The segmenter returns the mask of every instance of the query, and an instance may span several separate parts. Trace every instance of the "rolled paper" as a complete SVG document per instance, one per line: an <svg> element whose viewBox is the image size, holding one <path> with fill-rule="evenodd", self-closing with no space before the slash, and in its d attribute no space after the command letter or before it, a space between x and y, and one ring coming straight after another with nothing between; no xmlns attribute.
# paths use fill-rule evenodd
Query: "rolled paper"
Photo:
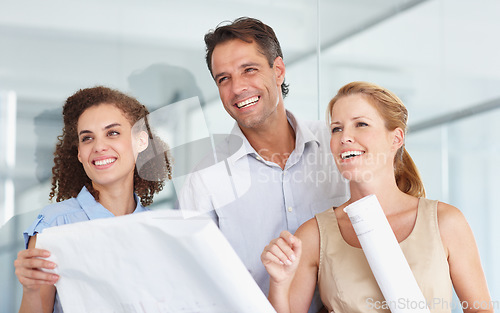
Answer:
<svg viewBox="0 0 500 313"><path fill-rule="evenodd" d="M352 224L373 274L386 302L392 313L423 312L430 313L427 303L418 285L407 261L401 249L376 196L370 195L351 204L344 208Z"/></svg>

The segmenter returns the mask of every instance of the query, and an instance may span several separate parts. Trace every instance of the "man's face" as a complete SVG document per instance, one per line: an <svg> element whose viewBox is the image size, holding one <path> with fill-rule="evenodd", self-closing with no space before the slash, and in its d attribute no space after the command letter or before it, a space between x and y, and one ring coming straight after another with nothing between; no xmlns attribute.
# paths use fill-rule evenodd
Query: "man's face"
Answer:
<svg viewBox="0 0 500 313"><path fill-rule="evenodd" d="M277 105L282 104L281 87L285 74L285 67L281 57L277 57L274 61L273 67L270 67L266 57L258 51L256 42L248 43L238 39L234 39L217 45L213 52L211 61L214 78L219 90L219 94L225 109L237 122L241 128L251 128L255 129L263 126L265 122L271 122L276 113Z"/></svg>

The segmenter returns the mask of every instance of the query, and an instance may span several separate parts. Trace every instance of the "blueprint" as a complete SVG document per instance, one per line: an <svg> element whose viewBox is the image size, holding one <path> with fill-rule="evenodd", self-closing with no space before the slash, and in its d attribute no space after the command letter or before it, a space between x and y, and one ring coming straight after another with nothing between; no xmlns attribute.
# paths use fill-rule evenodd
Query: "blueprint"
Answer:
<svg viewBox="0 0 500 313"><path fill-rule="evenodd" d="M159 210L119 217L95 220L49 228L37 236L37 247L51 251L50 259L58 265L54 272L61 275L56 287L64 311L70 313L128 312L132 313L197 312L274 312L272 307L241 261L211 219L200 218L194 219L183 219L178 210Z"/></svg>

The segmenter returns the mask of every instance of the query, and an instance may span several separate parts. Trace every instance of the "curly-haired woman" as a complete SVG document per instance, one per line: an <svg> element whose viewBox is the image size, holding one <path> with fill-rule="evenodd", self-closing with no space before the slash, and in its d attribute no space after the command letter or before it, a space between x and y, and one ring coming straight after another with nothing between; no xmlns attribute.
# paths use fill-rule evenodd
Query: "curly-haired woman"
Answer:
<svg viewBox="0 0 500 313"><path fill-rule="evenodd" d="M42 258L48 257L51 252L35 248L37 234L42 232L45 228L89 220L143 212L153 201L153 195L162 190L165 179L171 178L171 165L165 144L151 133L147 120L148 110L135 99L119 91L105 87L100 86L80 90L66 100L63 109L64 127L55 151L52 184L50 199L55 198L57 202L43 208L37 219L24 233L27 250L20 251L15 262L16 274L23 287L23 296L19 312L62 312L54 284L60 278L55 274L48 273L41 270L55 268L56 264ZM157 151L161 152L161 163L144 161L157 157ZM138 173L136 163L144 164Z"/></svg>

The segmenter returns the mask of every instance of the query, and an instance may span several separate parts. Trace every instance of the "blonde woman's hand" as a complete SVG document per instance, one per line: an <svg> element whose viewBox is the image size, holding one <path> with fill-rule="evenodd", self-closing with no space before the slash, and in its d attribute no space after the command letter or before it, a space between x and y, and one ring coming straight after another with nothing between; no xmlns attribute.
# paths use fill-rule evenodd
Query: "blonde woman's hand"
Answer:
<svg viewBox="0 0 500 313"><path fill-rule="evenodd" d="M270 276L271 283L278 284L290 284L297 269L300 260L302 249L301 240L287 231L283 231L278 238L272 240L269 245L265 247L261 255L261 260Z"/></svg>

